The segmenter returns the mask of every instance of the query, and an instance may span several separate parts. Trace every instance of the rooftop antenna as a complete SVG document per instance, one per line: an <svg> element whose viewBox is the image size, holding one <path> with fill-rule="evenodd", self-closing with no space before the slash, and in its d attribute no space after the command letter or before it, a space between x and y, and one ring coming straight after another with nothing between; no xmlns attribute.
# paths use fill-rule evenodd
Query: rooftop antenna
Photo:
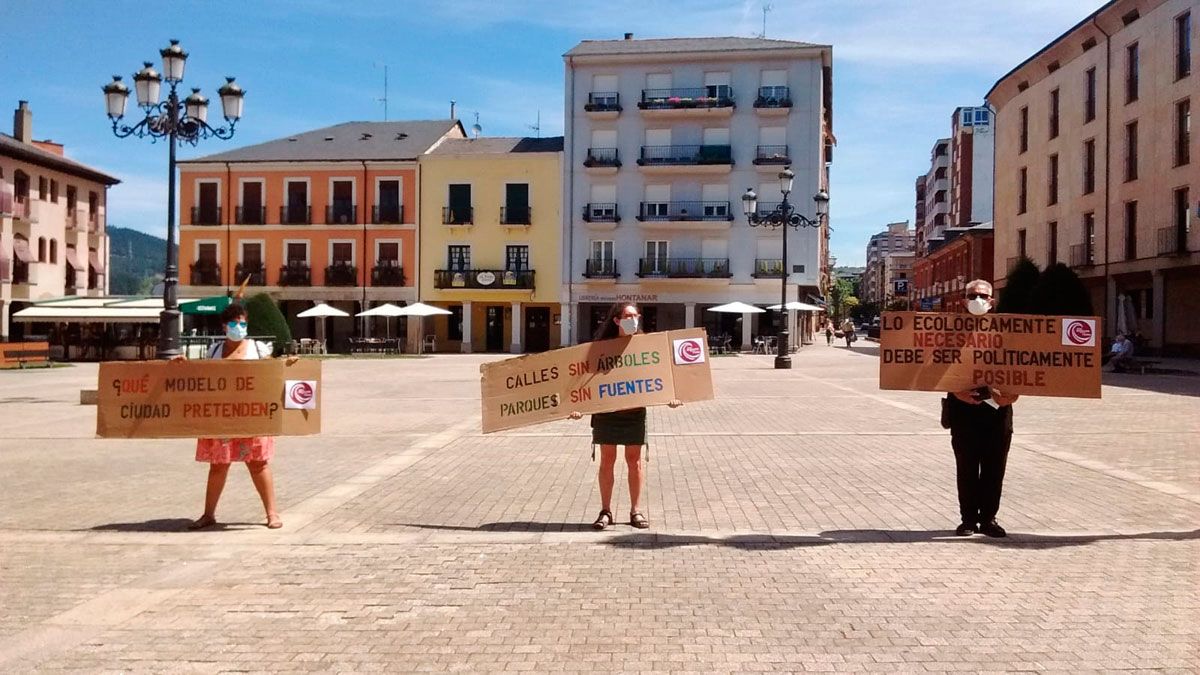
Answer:
<svg viewBox="0 0 1200 675"><path fill-rule="evenodd" d="M767 14L774 9L772 3L764 2L762 6L762 13L763 17L762 22L762 32L757 36L761 39L765 39L767 34Z"/></svg>
<svg viewBox="0 0 1200 675"><path fill-rule="evenodd" d="M374 63L375 67L383 67L383 97L375 100L378 102L382 102L384 111L383 118L384 122L388 120L388 65L384 64Z"/></svg>
<svg viewBox="0 0 1200 675"><path fill-rule="evenodd" d="M479 122L479 113L475 111L475 122L471 128L471 131L475 139L477 139L481 136L482 132L482 127Z"/></svg>
<svg viewBox="0 0 1200 675"><path fill-rule="evenodd" d="M541 131L540 122L540 107L537 111L537 116L535 124L531 125L526 125L527 127L535 132L537 138L540 138L540 129Z"/></svg>

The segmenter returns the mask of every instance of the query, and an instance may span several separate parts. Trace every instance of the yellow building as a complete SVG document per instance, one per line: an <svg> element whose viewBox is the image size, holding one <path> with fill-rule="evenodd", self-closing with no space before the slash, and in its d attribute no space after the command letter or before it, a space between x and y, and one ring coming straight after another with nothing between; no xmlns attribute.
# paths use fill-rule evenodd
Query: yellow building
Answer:
<svg viewBox="0 0 1200 675"><path fill-rule="evenodd" d="M420 158L420 301L448 309L452 314L425 320L425 339L436 352L538 352L561 346L562 231L561 200L563 137L548 138L500 138L446 139Z"/></svg>

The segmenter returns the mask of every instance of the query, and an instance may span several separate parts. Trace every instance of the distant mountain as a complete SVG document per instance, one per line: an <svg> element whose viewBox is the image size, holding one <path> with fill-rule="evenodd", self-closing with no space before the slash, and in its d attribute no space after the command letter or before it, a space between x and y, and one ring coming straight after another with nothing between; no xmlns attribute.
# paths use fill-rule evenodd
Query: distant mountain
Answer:
<svg viewBox="0 0 1200 675"><path fill-rule="evenodd" d="M155 283L161 281L165 264L166 250L165 239L127 228L109 226L107 230L110 238L110 293L114 295L149 295Z"/></svg>

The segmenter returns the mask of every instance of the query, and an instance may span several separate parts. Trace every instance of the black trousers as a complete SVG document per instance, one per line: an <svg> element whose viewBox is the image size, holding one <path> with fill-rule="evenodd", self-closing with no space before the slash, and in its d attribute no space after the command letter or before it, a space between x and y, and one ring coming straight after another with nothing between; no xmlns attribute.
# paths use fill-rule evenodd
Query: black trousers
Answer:
<svg viewBox="0 0 1200 675"><path fill-rule="evenodd" d="M1003 482L1012 435L1009 430L992 434L967 433L952 434L952 445L956 461L957 485L961 522L969 524L986 523L994 519L999 509Z"/></svg>

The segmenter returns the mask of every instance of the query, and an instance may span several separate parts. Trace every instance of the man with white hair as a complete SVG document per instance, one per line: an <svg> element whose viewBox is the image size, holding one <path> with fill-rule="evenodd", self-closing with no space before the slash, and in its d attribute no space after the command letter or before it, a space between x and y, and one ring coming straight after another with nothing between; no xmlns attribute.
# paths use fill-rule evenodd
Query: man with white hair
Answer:
<svg viewBox="0 0 1200 675"><path fill-rule="evenodd" d="M991 537L1005 537L1007 532L994 519L999 509L1002 486L1013 431L1012 418L1012 404L1018 399L1017 395L1006 395L993 387L982 387L948 394L944 402L944 423L950 430L956 462L957 488L961 520L955 532L957 536L969 536L978 532ZM979 278L966 285L966 308L972 315L983 316L994 307L993 286L988 282Z"/></svg>

